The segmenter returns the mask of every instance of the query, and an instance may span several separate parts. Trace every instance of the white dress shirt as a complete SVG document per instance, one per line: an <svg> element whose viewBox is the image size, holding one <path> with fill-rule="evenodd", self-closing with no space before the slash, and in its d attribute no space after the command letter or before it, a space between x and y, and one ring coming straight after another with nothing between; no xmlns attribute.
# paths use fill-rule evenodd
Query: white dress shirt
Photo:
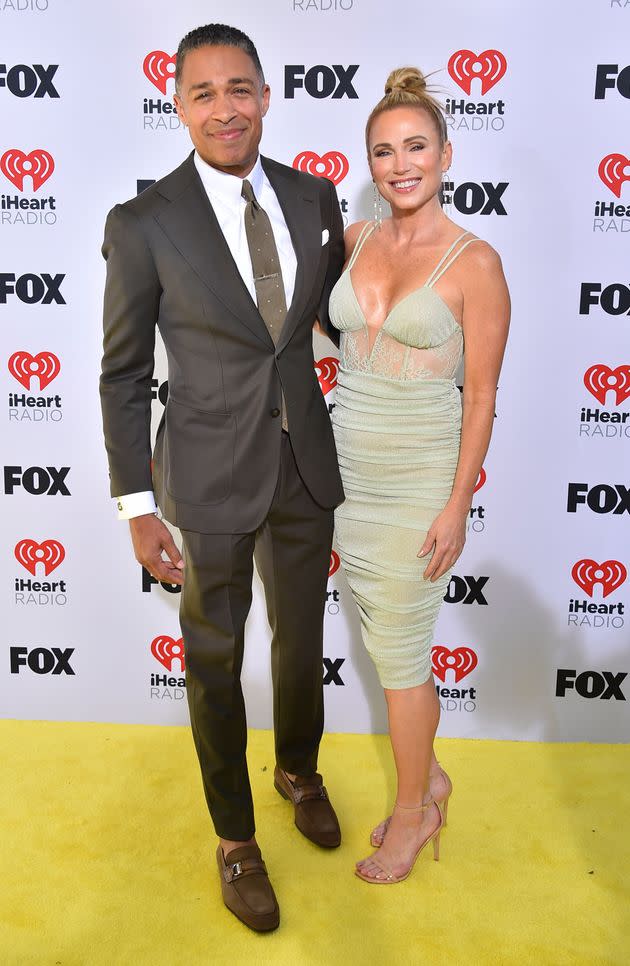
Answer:
<svg viewBox="0 0 630 966"><path fill-rule="evenodd" d="M244 214L246 203L242 196L242 179L218 170L207 163L195 152L194 163L238 270L254 302L256 298L254 278L245 229ZM254 167L247 177L251 184L257 201L267 214L270 220L281 265L287 308L291 305L294 291L297 261L289 231L277 197L263 169L259 156ZM152 490L115 497L120 520L158 511Z"/></svg>

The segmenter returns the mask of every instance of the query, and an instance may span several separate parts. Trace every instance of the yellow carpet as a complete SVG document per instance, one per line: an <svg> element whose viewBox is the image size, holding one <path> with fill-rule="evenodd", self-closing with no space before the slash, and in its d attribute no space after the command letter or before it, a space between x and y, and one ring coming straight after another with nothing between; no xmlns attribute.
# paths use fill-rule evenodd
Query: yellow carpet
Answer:
<svg viewBox="0 0 630 966"><path fill-rule="evenodd" d="M630 960L630 791L628 746L543 744L461 740L440 740L439 755L455 782L448 827L442 837L440 863L433 863L430 849L422 854L410 879L396 886L369 886L352 875L353 861L368 852L367 831L383 814L392 797L393 774L386 737L330 735L323 742L320 765L343 827L343 847L325 853L302 838L293 825L291 807L272 789L273 749L269 732L250 732L249 760L258 818L258 836L281 906L281 928L271 935L253 935L223 908L213 853L214 840L205 810L190 734L183 728L1 721L2 759L0 798L0 966L149 966L342 964L407 964L472 966L629 964Z"/></svg>

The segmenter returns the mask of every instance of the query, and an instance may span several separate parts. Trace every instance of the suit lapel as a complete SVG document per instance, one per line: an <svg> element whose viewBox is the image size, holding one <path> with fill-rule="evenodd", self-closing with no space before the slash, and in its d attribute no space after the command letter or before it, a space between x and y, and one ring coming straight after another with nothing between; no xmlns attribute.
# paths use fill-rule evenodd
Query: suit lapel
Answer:
<svg viewBox="0 0 630 966"><path fill-rule="evenodd" d="M159 186L160 193L171 202L156 217L173 244L215 296L266 345L273 347L271 336L241 276L197 172L192 155ZM262 166L275 192L283 212L296 254L297 266L294 293L276 348L281 349L287 344L300 320L310 296L321 251L321 223L316 188L299 184L295 171L261 156Z"/></svg>
<svg viewBox="0 0 630 966"><path fill-rule="evenodd" d="M319 216L319 206L315 189L300 184L294 171L267 158L261 157L262 166L275 192L283 212L291 238L297 259L297 266L294 293L278 342L278 349L283 348L288 342L301 318L311 293L321 250L321 220Z"/></svg>
<svg viewBox="0 0 630 966"><path fill-rule="evenodd" d="M265 344L273 348L273 342L266 326L241 276L197 172L191 155L161 188L161 193L172 203L155 217L174 245L200 278L220 301Z"/></svg>

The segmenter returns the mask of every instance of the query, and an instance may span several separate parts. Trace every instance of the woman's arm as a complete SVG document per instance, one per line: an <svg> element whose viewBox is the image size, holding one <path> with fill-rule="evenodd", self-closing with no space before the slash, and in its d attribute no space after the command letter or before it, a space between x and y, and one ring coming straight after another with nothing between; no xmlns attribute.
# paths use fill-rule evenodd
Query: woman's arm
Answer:
<svg viewBox="0 0 630 966"><path fill-rule="evenodd" d="M446 507L433 523L419 556L424 556L435 545L435 552L424 573L425 578L435 581L451 568L461 553L465 540L465 528L475 486L488 448L493 426L497 385L508 333L510 313L510 299L499 256L489 245L482 243L471 247L463 285L464 295L463 325L465 345L465 358L462 429L459 457L452 492Z"/></svg>
<svg viewBox="0 0 630 966"><path fill-rule="evenodd" d="M366 225L366 221L351 224L346 230L344 236L344 245L345 249L344 260L344 269L347 264L351 256L362 229ZM324 337L330 337L329 332L325 331L321 324L319 317L316 317L313 328L315 332Z"/></svg>

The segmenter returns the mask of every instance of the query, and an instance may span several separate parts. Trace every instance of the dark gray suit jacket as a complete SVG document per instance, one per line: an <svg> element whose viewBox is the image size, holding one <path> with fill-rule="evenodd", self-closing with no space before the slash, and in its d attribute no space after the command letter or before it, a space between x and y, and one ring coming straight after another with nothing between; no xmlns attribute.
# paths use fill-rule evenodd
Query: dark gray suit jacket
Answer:
<svg viewBox="0 0 630 966"><path fill-rule="evenodd" d="M262 157L262 164L282 208L297 256L296 290L276 347L239 273L190 155L181 166L137 197L113 209L107 219L103 252L108 265L104 304L104 353L100 388L112 496L153 489L165 518L180 528L212 533L251 532L261 524L270 506L277 480L281 434L281 389L284 393L292 446L301 477L316 503L328 509L344 500L329 416L314 370L312 327L316 315L327 328L328 297L343 265L343 225L333 184ZM150 447L151 385L156 324L162 336L168 359L169 397L158 432L152 462ZM322 245L322 232L328 229L328 242Z"/></svg>

